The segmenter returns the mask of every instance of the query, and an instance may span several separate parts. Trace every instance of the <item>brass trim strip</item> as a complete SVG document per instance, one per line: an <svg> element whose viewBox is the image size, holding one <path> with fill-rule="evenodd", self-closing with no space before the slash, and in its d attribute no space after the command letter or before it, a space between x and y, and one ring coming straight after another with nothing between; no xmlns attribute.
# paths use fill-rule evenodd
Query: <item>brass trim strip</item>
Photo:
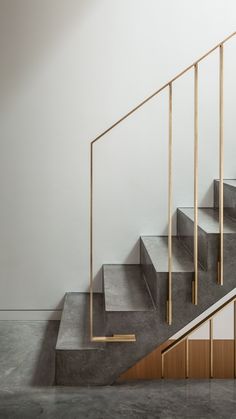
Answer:
<svg viewBox="0 0 236 419"><path fill-rule="evenodd" d="M115 335L115 334L112 336L96 336L92 338L92 342L102 342L100 343L107 342L136 342L136 338L134 334L128 335L122 334L124 335Z"/></svg>
<svg viewBox="0 0 236 419"><path fill-rule="evenodd" d="M165 367L164 361L165 362L164 358L164 354L162 352L161 354L161 378L164 379Z"/></svg>
<svg viewBox="0 0 236 419"><path fill-rule="evenodd" d="M189 378L189 342L188 335L185 340L185 377L188 378Z"/></svg>
<svg viewBox="0 0 236 419"><path fill-rule="evenodd" d="M194 69L194 275L193 294L193 298L192 302L196 305L198 304L198 64L195 64Z"/></svg>
<svg viewBox="0 0 236 419"><path fill-rule="evenodd" d="M222 287L223 283L223 264L224 250L223 248L224 240L223 236L224 232L224 221L223 194L223 190L224 186L223 182L224 170L224 48L222 43L219 47L219 180L220 178L219 185L219 232L220 236L219 251L218 274L218 282Z"/></svg>
<svg viewBox="0 0 236 419"><path fill-rule="evenodd" d="M234 32L231 34L222 41L216 45L206 53L194 62L179 73L160 88L145 99L132 109L126 114L118 120L103 132L96 137L92 142L93 144L122 122L136 111L166 88L172 83L183 75L191 69L197 64L203 60L209 55L222 45L228 41L233 37L236 35L236 32Z"/></svg>
<svg viewBox="0 0 236 419"><path fill-rule="evenodd" d="M170 326L172 323L172 199L173 201L172 192L173 187L172 182L173 173L172 162L173 149L172 140L172 84L169 84L169 134L168 157L168 290L167 313L167 322Z"/></svg>
<svg viewBox="0 0 236 419"><path fill-rule="evenodd" d="M209 321L209 372L210 378L213 378L214 376L214 371L213 348L213 319L212 317Z"/></svg>

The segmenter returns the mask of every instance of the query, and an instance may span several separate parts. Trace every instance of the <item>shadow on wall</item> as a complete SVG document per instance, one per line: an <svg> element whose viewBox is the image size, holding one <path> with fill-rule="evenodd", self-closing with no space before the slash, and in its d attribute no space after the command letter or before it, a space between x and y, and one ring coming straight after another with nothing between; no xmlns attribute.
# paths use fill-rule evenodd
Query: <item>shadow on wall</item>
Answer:
<svg viewBox="0 0 236 419"><path fill-rule="evenodd" d="M29 80L36 71L38 66L43 64L47 57L64 37L66 32L72 30L74 25L82 25L85 16L92 4L86 0L43 0L39 1L25 0L1 0L0 5L0 43L1 65L0 90L1 91L0 104L5 105L10 100L12 95L16 95L16 90L23 88L25 82L29 83Z"/></svg>

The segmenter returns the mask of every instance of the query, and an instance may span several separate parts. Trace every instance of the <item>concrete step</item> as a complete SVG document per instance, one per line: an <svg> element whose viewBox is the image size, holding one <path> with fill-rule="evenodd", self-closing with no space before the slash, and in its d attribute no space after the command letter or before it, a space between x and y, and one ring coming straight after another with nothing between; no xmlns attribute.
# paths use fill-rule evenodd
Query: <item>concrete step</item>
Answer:
<svg viewBox="0 0 236 419"><path fill-rule="evenodd" d="M65 297L64 306L61 319L56 348L56 385L64 385L95 384L100 382L102 372L99 368L99 359L103 359L105 344L91 343L89 337L89 294L85 293L67 293ZM104 334L103 298L103 294L94 294L94 313L95 323L94 327L97 334Z"/></svg>
<svg viewBox="0 0 236 419"><path fill-rule="evenodd" d="M154 309L153 304L144 279L140 265L104 265L103 268L104 292L105 300L105 308L106 312L121 311L129 312L140 311L150 311Z"/></svg>
<svg viewBox="0 0 236 419"><path fill-rule="evenodd" d="M199 246L198 251L200 263L204 269L216 271L219 257L219 211L215 208L198 208L198 236ZM193 254L194 215L194 208L178 208L177 213L177 231L181 240L190 253ZM232 247L235 246L236 232L236 221L226 215L224 217L224 261L229 262L232 257Z"/></svg>
<svg viewBox="0 0 236 419"><path fill-rule="evenodd" d="M148 320L155 309L146 283L142 274L141 265L104 265L103 268L104 293L106 322L106 334L110 335L115 334L121 334L125 333L130 334L139 334L140 324Z"/></svg>
<svg viewBox="0 0 236 419"><path fill-rule="evenodd" d="M156 272L164 273L168 272L168 236L141 236L141 244L145 249ZM172 272L175 273L194 272L194 266L191 258L189 254L183 246L178 237L174 236L172 238Z"/></svg>
<svg viewBox="0 0 236 419"><path fill-rule="evenodd" d="M236 217L236 180L234 179L225 179L223 183L224 189L223 197L224 201L224 210L227 215L235 219ZM215 180L214 183L214 207L217 208L219 207L219 180Z"/></svg>
<svg viewBox="0 0 236 419"><path fill-rule="evenodd" d="M168 292L168 238L165 236L143 236L141 239L141 262L142 270L156 306L157 314L160 324L165 324L166 320L166 304ZM172 244L173 255L172 266L172 279L173 307L173 316L178 317L181 323L187 311L191 312L192 308L191 299L191 291L194 268L192 257L187 251L181 242L177 237L172 237Z"/></svg>

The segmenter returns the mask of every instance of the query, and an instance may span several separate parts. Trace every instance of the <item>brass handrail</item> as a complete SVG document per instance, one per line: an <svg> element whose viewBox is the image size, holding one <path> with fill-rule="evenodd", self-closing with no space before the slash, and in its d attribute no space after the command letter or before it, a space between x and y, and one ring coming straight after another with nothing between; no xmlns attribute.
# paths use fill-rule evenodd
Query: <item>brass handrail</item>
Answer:
<svg viewBox="0 0 236 419"><path fill-rule="evenodd" d="M189 375L189 348L188 350L189 337L192 333L196 331L202 326L209 321L209 338L210 342L209 349L209 374L210 378L214 378L213 363L213 318L217 315L229 305L234 302L234 375L236 378L236 294L232 297L231 297L203 319L201 320L187 331L181 336L169 344L166 348L162 350L161 355L161 375L164 379L164 372L165 366L164 359L165 355L178 346L181 342L185 341L186 345L185 355L186 377L187 379Z"/></svg>
<svg viewBox="0 0 236 419"><path fill-rule="evenodd" d="M172 231L172 219L171 215L172 207L172 116L172 83L181 77L194 67L194 165L194 259L195 275L192 288L192 302L197 305L198 297L198 239L197 235L198 205L198 108L198 64L213 52L219 48L220 50L220 76L219 85L220 91L219 108L220 130L219 141L219 176L220 180L219 193L219 222L220 244L218 271L218 283L223 285L223 158L224 146L223 121L223 45L229 40L236 35L236 31L227 37L187 67L132 109L94 139L90 142L90 280L89 291L90 295L89 299L90 303L90 341L117 342L135 341L135 335L94 336L93 323L93 175L93 150L94 144L127 118L166 88L169 87L169 170L168 215L168 266L169 273L168 280L167 323L172 324L172 241L171 237Z"/></svg>
<svg viewBox="0 0 236 419"><path fill-rule="evenodd" d="M127 113L108 128L100 134L94 139L93 139L91 143L95 143L97 141L114 128L122 122L137 110L157 95L162 91L192 68L197 64L203 60L209 55L222 45L225 43L234 36L236 35L236 31L231 34L222 41L215 46L197 60L183 70L174 77L171 79L160 88L141 102Z"/></svg>

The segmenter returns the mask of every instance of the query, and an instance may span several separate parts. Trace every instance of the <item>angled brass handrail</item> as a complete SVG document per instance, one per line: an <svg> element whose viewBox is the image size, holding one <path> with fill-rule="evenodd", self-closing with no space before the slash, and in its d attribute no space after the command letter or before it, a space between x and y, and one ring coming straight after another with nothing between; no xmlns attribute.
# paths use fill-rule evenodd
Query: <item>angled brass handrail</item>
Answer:
<svg viewBox="0 0 236 419"><path fill-rule="evenodd" d="M164 367L165 369L164 359L165 355L178 346L181 342L185 341L186 343L185 359L186 373L186 379L189 375L189 354L188 343L189 337L192 333L196 331L202 326L209 321L209 338L210 342L209 353L209 374L212 379L214 375L213 370L213 318L217 315L229 305L234 302L234 375L236 378L236 294L235 296L231 297L203 319L198 322L197 324L192 327L181 336L169 344L166 348L162 350L161 355L161 375L164 379Z"/></svg>
<svg viewBox="0 0 236 419"><path fill-rule="evenodd" d="M216 50L220 48L220 70L219 87L220 91L219 106L219 117L220 121L219 132L219 176L220 180L219 195L219 225L220 241L218 271L218 283L223 285L223 167L224 142L223 127L223 97L224 93L223 86L223 45L229 40L236 35L236 31L231 34L183 70L136 106L90 142L90 148L90 283L89 287L90 299L90 307L89 311L90 315L90 337L91 341L106 342L125 342L130 341L134 342L136 339L134 335L95 336L93 324L93 228L93 179L94 175L93 166L93 150L94 144L153 98L166 88L169 87L169 179L168 206L168 269L169 271L168 282L167 318L168 324L172 324L172 242L171 238L172 228L172 219L171 215L172 207L172 127L172 86L174 82L194 67L194 165L194 259L195 275L193 283L192 302L197 305L198 297L198 242L197 231L198 209L198 64Z"/></svg>
<svg viewBox="0 0 236 419"><path fill-rule="evenodd" d="M236 32L233 32L232 34L227 37L194 62L190 65L180 72L174 77L157 90L141 102L127 113L108 128L100 134L94 139L93 139L91 143L95 143L96 142L114 128L122 122L136 111L166 88L172 83L182 76L188 71L203 60L218 48L229 40L236 35Z"/></svg>

